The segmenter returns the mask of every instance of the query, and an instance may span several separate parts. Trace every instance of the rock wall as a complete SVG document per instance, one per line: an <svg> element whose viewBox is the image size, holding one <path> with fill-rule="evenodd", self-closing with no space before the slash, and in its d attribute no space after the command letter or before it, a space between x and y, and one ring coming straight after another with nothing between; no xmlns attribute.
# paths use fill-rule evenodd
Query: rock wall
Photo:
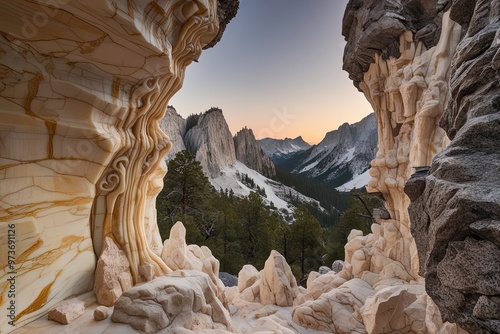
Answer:
<svg viewBox="0 0 500 334"><path fill-rule="evenodd" d="M418 168L430 165L433 157L447 147L449 140L445 132L439 125L439 120L450 99L450 69L452 65L452 58L461 39L462 31L461 26L449 18L449 5L444 1L362 1L351 0L348 5L344 16L343 33L347 41L344 57L344 68L371 104L376 114L378 126L378 150L370 171L371 178L367 189L384 200L389 217L375 217L371 235L363 236L360 232L353 231L346 246L345 267L337 276L347 281L338 281L328 288L329 292L316 299L312 292L304 298L313 298L295 311L294 317L297 321L308 322L321 326L325 318L320 314L311 317L311 311L340 303L345 308L360 308L358 315L345 324L328 325L337 332L349 332L346 328L361 331L355 323L362 322L364 330L373 333L387 333L413 331L457 333L461 331L457 326L442 322L441 316L434 303L425 293L424 282L419 277L419 267L423 265L418 256L415 240L410 231L410 220L408 212L410 201L404 192L405 183ZM367 283L372 290L365 288L361 304L344 302L352 289L342 289L349 282L361 278L360 286ZM398 312L403 311L402 315L390 317L381 310L391 309L396 303Z"/></svg>
<svg viewBox="0 0 500 334"><path fill-rule="evenodd" d="M234 143L236 155L236 159L243 163L250 168L269 178L275 176L276 172L274 164L268 156L264 152L258 143L254 135L252 130L245 127L234 136Z"/></svg>
<svg viewBox="0 0 500 334"><path fill-rule="evenodd" d="M233 167L236 163L236 155L231 133L221 110L217 108L212 108L202 114L188 116L186 133L184 137L184 142L187 149L196 156L196 160L200 162L205 174L211 178L215 178L220 176L222 170L226 167ZM190 126L193 121L194 125Z"/></svg>
<svg viewBox="0 0 500 334"><path fill-rule="evenodd" d="M433 160L428 177L425 172L413 176L406 189L412 200L410 207L413 231L418 232L417 247L421 262L421 274L426 277L426 290L436 303L445 319L458 323L471 333L500 333L500 151L500 103L499 68L500 0L453 1L450 11L452 18L463 26L465 33L453 56L450 81L451 96L440 123L452 140L450 145Z"/></svg>
<svg viewBox="0 0 500 334"><path fill-rule="evenodd" d="M163 157L172 145L157 124L165 112L169 98L181 87L185 67L198 58L203 47L217 36L219 28L218 12L223 14L216 0L151 2L135 1L21 1L0 3L0 157L0 308L11 308L7 317L2 310L0 321L1 332L8 332L46 312L57 302L69 296L91 290L96 262L107 237L113 239L126 256L130 266L130 274L136 283L171 271L160 257L161 243L156 226L154 200L165 172Z"/></svg>

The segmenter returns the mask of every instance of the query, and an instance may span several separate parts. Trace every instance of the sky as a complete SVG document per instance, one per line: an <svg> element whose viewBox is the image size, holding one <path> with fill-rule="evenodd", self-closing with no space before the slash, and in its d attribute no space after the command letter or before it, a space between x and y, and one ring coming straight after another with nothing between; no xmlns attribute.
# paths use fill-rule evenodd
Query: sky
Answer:
<svg viewBox="0 0 500 334"><path fill-rule="evenodd" d="M348 77L348 73L342 70L342 59L345 42L341 33L343 13L348 0L240 0L240 7L236 16L228 25L220 42L213 48L203 51L198 63L193 63L187 67L183 88L168 102L183 116L203 112L213 107L218 107L222 110L233 135L245 126L252 129L257 139L268 137L282 139L286 137L293 138L301 135L305 141L315 144L321 141L327 132L337 129L343 123L355 123L371 112L371 107L362 93L357 90Z"/></svg>

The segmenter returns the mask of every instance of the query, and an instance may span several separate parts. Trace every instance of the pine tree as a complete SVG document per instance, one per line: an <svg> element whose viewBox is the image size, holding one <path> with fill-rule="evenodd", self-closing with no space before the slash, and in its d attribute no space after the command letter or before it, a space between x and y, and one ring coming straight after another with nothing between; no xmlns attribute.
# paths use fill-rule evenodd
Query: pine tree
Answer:
<svg viewBox="0 0 500 334"><path fill-rule="evenodd" d="M294 211L295 220L290 227L290 239L289 237L290 248L293 252L291 256L292 261L298 260L300 265L300 271L301 277L305 276L307 271L316 268L320 261L321 255L323 248L323 231L318 221L309 211L306 205L303 204ZM310 262L310 264L306 269L306 262Z"/></svg>
<svg viewBox="0 0 500 334"><path fill-rule="evenodd" d="M167 234L170 227L174 224L176 220L182 220L187 230L190 224L197 224L204 238L208 238L213 232L215 217L210 210L206 210L208 205L208 199L217 193L203 173L201 165L192 154L185 150L177 153L175 157L168 164L168 172L164 179L164 187L162 191L158 196L157 202L159 227L163 238L169 237Z"/></svg>

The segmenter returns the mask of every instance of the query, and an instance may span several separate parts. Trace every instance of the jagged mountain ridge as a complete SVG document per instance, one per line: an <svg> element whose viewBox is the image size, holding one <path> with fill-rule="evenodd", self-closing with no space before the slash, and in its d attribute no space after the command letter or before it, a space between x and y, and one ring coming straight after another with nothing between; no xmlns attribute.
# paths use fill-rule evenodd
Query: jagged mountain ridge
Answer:
<svg viewBox="0 0 500 334"><path fill-rule="evenodd" d="M346 122L336 130L328 132L320 143L311 147L307 150L295 152L291 154L284 160L276 160L275 163L280 167L295 174L303 175L309 179L319 182L331 184L336 187L340 187L344 184L357 178L365 173L369 169L371 160L373 160L377 143L377 130L374 112L360 121L351 125Z"/></svg>
<svg viewBox="0 0 500 334"><path fill-rule="evenodd" d="M263 150L272 160L275 164L279 164L285 161L293 154L297 152L309 149L313 145L311 145L303 140L302 136L299 136L293 139L289 138L281 139L275 139L267 137L258 141L260 145Z"/></svg>

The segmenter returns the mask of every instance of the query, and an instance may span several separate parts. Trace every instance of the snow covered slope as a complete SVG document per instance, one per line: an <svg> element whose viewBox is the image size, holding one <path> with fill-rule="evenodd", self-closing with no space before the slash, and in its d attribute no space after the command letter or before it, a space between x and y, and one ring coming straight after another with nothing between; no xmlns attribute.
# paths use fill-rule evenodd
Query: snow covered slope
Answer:
<svg viewBox="0 0 500 334"><path fill-rule="evenodd" d="M251 191L256 191L257 187L265 190L265 195L263 198L267 205L271 205L271 202L278 210L285 210L290 213L294 210L294 206L287 202L287 197L291 196L294 198L298 198L301 202L313 204L319 206L319 202L313 199L303 195L295 190L282 184L282 183L269 179L238 161L237 161L235 166L225 168L217 178L209 178L212 185L218 190L232 189L236 196L245 196L249 195ZM253 190L241 181L241 175L248 175L255 183L255 187Z"/></svg>

